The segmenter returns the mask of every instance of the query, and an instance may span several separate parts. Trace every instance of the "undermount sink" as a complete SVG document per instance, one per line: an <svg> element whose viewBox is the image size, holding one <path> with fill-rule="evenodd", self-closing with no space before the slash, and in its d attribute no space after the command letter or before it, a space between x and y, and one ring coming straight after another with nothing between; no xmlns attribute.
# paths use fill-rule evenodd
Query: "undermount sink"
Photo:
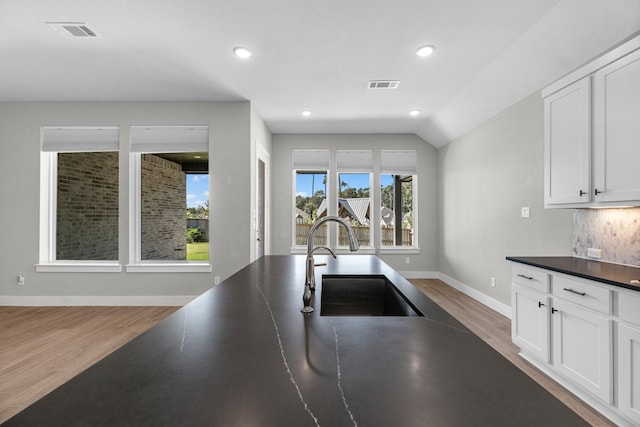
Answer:
<svg viewBox="0 0 640 427"><path fill-rule="evenodd" d="M320 316L423 316L389 280L384 275L322 275L321 305Z"/></svg>

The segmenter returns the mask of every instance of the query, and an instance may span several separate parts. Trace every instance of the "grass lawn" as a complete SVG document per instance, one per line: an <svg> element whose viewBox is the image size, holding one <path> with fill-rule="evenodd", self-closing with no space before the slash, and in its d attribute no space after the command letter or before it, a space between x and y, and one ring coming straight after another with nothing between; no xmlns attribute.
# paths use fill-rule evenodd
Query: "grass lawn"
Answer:
<svg viewBox="0 0 640 427"><path fill-rule="evenodd" d="M187 243L187 260L192 261L207 261L209 258L209 242L195 242L193 243Z"/></svg>

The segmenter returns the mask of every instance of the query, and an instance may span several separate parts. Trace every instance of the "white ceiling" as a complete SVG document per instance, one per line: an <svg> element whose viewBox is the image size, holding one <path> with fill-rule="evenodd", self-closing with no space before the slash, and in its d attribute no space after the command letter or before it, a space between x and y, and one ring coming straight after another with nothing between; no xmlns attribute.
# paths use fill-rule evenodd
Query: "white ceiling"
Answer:
<svg viewBox="0 0 640 427"><path fill-rule="evenodd" d="M546 85L640 30L640 0L173 0L0 0L0 101L73 100L199 100L222 101L250 100L273 133L414 133L438 147L458 137L515 102ZM99 38L64 38L44 23L53 21L83 22L99 34ZM367 80L400 79L400 87L394 91L367 91ZM424 43L436 45L435 55L419 59L413 52ZM255 51L252 59L240 60L232 54L232 48L241 45ZM412 119L407 112L419 108L421 115ZM311 117L300 117L305 108L312 112Z"/></svg>

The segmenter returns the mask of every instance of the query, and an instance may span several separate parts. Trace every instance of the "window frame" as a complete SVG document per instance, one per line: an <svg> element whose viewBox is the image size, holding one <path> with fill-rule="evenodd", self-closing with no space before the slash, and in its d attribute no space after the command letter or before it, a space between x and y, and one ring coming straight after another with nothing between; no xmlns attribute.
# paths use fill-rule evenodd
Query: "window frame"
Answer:
<svg viewBox="0 0 640 427"><path fill-rule="evenodd" d="M325 186L325 199L327 203L327 208L330 209L330 202L332 193L330 184L331 156L331 150L320 148L310 148L298 149L294 148L291 153L292 175L292 185L291 192L292 196L291 213L291 228L292 232L291 241L291 248L290 252L293 254L307 254L307 245L298 245L296 241L296 195L297 173L325 173L327 178ZM327 244L329 245L331 241L331 231L328 226L327 233Z"/></svg>
<svg viewBox="0 0 640 427"><path fill-rule="evenodd" d="M417 173L410 174L406 173L396 173L382 172L379 174L380 180L383 175L393 175L412 176L412 202L413 232L412 245L410 246L382 245L382 233L380 230L379 237L378 247L380 253L419 253L418 230L419 221L418 218L418 177ZM378 205L378 210L382 210L382 198L381 196ZM378 224L381 229L383 224ZM382 185L380 185L380 192L382 189Z"/></svg>
<svg viewBox="0 0 640 427"><path fill-rule="evenodd" d="M377 191L381 193L382 188L381 181L382 175L397 175L412 176L412 200L413 222L413 233L412 246L396 246L382 245L382 232L378 231L378 241L376 242L379 254L416 254L420 253L419 240L419 177L417 163L418 151L414 149L406 149L388 150L384 149L380 151L380 167L377 173L378 179L378 186ZM380 197L377 206L378 211L381 212L382 206L382 198L380 193ZM381 223L377 227L382 228Z"/></svg>
<svg viewBox="0 0 640 427"><path fill-rule="evenodd" d="M36 272L86 272L117 273L122 271L120 260L56 260L57 201L58 154L73 152L116 152L120 154L119 147L120 128L116 126L41 126L40 178L39 261L35 266ZM109 131L118 134L109 136Z"/></svg>
<svg viewBox="0 0 640 427"><path fill-rule="evenodd" d="M357 253L364 254L420 254L419 239L419 211L418 207L419 199L418 177L419 175L417 166L418 150L414 149L347 149L343 150L333 149L308 148L303 150L295 149L291 151L319 151L328 152L332 160L326 169L327 177L326 196L330 215L336 213L339 195L339 173L368 173L370 180L370 238L371 246L361 248ZM411 175L413 187L412 201L413 219L413 246L382 246L382 234L377 224L381 221L380 212L382 206L381 193L381 175ZM370 170L361 167L344 170L338 166L337 157L337 151L368 151L372 153L373 164ZM296 173L301 172L317 171L322 168L297 167L293 161L292 174L292 190L291 215L292 245L290 253L295 254L307 253L306 245L296 245L296 224L295 220L296 208ZM336 253L345 254L351 253L347 246L337 246L338 240L338 234L332 226L327 231L328 244ZM398 156L391 163L382 161L383 153ZM385 163L386 169L381 167L381 163Z"/></svg>
<svg viewBox="0 0 640 427"><path fill-rule="evenodd" d="M203 152L205 148L201 142L187 141L181 146L175 146L175 137L170 134L163 143L154 143L153 139L158 136L153 134L165 130L180 135L179 128L187 129L192 128L207 128L207 137L206 150L210 155L210 148L208 126L132 126L130 134L129 170L129 262L125 266L126 272L135 273L164 272L177 272L181 273L188 272L210 273L212 269L211 260L212 256L210 244L209 260L205 261L185 261L142 260L142 169L142 154ZM209 179L209 194L211 194L211 179ZM209 177L211 170L210 166L211 158L209 155ZM145 136L145 129L151 133ZM137 143L135 135L140 135Z"/></svg>

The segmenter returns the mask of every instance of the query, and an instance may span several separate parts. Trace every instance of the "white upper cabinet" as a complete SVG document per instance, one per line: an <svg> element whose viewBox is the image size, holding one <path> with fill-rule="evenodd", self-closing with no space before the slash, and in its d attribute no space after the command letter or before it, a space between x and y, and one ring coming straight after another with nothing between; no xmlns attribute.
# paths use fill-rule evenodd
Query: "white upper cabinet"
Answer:
<svg viewBox="0 0 640 427"><path fill-rule="evenodd" d="M545 145L545 203L550 205L572 203L590 202L591 101L591 78L588 76L549 96L544 99Z"/></svg>
<svg viewBox="0 0 640 427"><path fill-rule="evenodd" d="M640 201L640 175L638 166L640 159L640 49L605 67L594 74L594 184L594 194L596 202Z"/></svg>
<svg viewBox="0 0 640 427"><path fill-rule="evenodd" d="M554 208L621 206L640 206L640 175L637 170L640 157L640 35L547 87L541 92L544 98L545 154L545 207Z"/></svg>

